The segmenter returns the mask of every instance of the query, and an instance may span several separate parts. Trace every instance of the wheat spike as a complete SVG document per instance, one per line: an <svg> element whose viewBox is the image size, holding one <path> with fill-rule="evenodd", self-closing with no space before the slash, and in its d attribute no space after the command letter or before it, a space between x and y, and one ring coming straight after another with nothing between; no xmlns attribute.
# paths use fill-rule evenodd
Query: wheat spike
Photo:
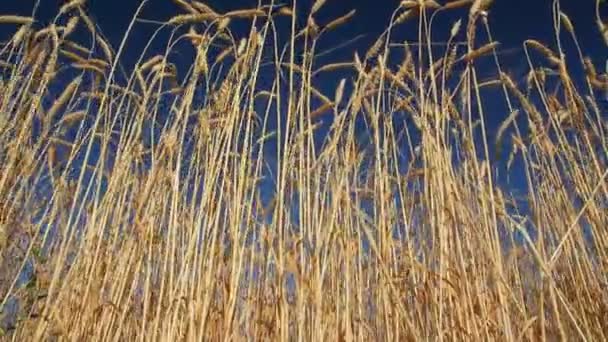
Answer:
<svg viewBox="0 0 608 342"><path fill-rule="evenodd" d="M573 34L575 33L573 24L572 23L570 19L565 13L561 12L560 13L560 19L567 31Z"/></svg>
<svg viewBox="0 0 608 342"><path fill-rule="evenodd" d="M475 0L472 5L469 12L469 17L471 18L475 17L480 13L488 10L488 9L491 5L493 2L493 0Z"/></svg>
<svg viewBox="0 0 608 342"><path fill-rule="evenodd" d="M62 49L60 49L59 52L62 55L75 62L80 63L85 63L86 59L80 56L73 52Z"/></svg>
<svg viewBox="0 0 608 342"><path fill-rule="evenodd" d="M454 1L450 1L443 5L443 9L446 10L456 9L465 7L473 3L474 0L456 0Z"/></svg>
<svg viewBox="0 0 608 342"><path fill-rule="evenodd" d="M91 34L96 35L97 33L96 27L94 23L91 18L87 15L81 7L78 7L78 8L80 15L81 18L85 24L85 25L90 32Z"/></svg>
<svg viewBox="0 0 608 342"><path fill-rule="evenodd" d="M519 111L518 110L514 110L501 124L497 130L495 141L495 143L498 150L504 134L507 129L516 119L519 113Z"/></svg>
<svg viewBox="0 0 608 342"><path fill-rule="evenodd" d="M191 14L199 14L200 12L194 8L194 7L183 0L173 0L174 3L183 9Z"/></svg>
<svg viewBox="0 0 608 342"><path fill-rule="evenodd" d="M365 56L367 60L371 59L378 55L384 44L384 37L380 37L370 48L367 52Z"/></svg>
<svg viewBox="0 0 608 342"><path fill-rule="evenodd" d="M12 39L12 43L16 46L20 44L21 42L26 40L26 38L30 33L31 32L30 27L26 25L22 25L17 32L13 35Z"/></svg>
<svg viewBox="0 0 608 342"><path fill-rule="evenodd" d="M608 45L608 29L604 23L598 18L596 20L596 24L602 35L605 44Z"/></svg>
<svg viewBox="0 0 608 342"><path fill-rule="evenodd" d="M345 79L341 79L341 80L336 90L335 98L334 102L337 104L339 104L342 100L344 93L346 81Z"/></svg>
<svg viewBox="0 0 608 342"><path fill-rule="evenodd" d="M249 19L257 17L262 17L266 16L266 12L262 10L258 9L249 9L247 10L237 10L229 12L223 15L226 18L232 18Z"/></svg>
<svg viewBox="0 0 608 342"><path fill-rule="evenodd" d="M71 66L76 69L86 71L91 71L96 73L101 76L105 76L105 71L98 66L87 62L86 60L85 63L72 63Z"/></svg>
<svg viewBox="0 0 608 342"><path fill-rule="evenodd" d="M597 72L593 63L589 57L585 57L583 60L584 63L585 71L587 74L589 76L594 78L597 77Z"/></svg>
<svg viewBox="0 0 608 342"><path fill-rule="evenodd" d="M427 0L422 4L424 4L424 8L429 9L438 9L442 7L441 5L434 0Z"/></svg>
<svg viewBox="0 0 608 342"><path fill-rule="evenodd" d="M0 15L0 24L5 24L24 25L28 25L33 23L33 18L29 17L14 15Z"/></svg>
<svg viewBox="0 0 608 342"><path fill-rule="evenodd" d="M95 37L97 42L100 46L102 50L107 61L111 62L113 59L113 54L112 50L110 46L100 35L96 35L96 37Z"/></svg>
<svg viewBox="0 0 608 342"><path fill-rule="evenodd" d="M499 42L491 42L481 47L466 54L461 59L467 63L468 63L493 51L498 45L499 47Z"/></svg>
<svg viewBox="0 0 608 342"><path fill-rule="evenodd" d="M78 51L86 55L90 55L91 53L91 51L87 48L81 45L71 41L67 41L67 40L63 42L65 46L70 48L76 51Z"/></svg>
<svg viewBox="0 0 608 342"><path fill-rule="evenodd" d="M85 63L88 64L96 66L101 69L105 69L109 67L110 66L108 62L104 60L96 58L90 58L86 60Z"/></svg>
<svg viewBox="0 0 608 342"><path fill-rule="evenodd" d="M72 33L73 33L79 23L80 17L76 16L73 16L67 23L63 32L63 39L64 39L70 35Z"/></svg>
<svg viewBox="0 0 608 342"><path fill-rule="evenodd" d="M346 69L353 68L354 66L353 62L344 62L340 63L333 63L324 65L318 68L318 69L314 71L313 75L324 72L328 72L342 69Z"/></svg>
<svg viewBox="0 0 608 342"><path fill-rule="evenodd" d="M417 0L403 0L402 2L401 0L400 7L401 7L405 9L409 9L416 8L420 6L420 2Z"/></svg>
<svg viewBox="0 0 608 342"><path fill-rule="evenodd" d="M326 96L317 89L314 87L310 86L309 89L313 95L319 99L325 104L331 103L332 101Z"/></svg>
<svg viewBox="0 0 608 342"><path fill-rule="evenodd" d="M418 9L411 9L405 11L396 18L394 22L395 26L403 23L418 16L419 12Z"/></svg>
<svg viewBox="0 0 608 342"><path fill-rule="evenodd" d="M451 28L450 33L450 37L453 38L457 35L460 30L462 22L462 21L460 18L459 20L455 22Z"/></svg>
<svg viewBox="0 0 608 342"><path fill-rule="evenodd" d="M83 111L78 111L69 113L63 116L61 120L58 125L61 126L69 126L77 122L79 122L83 120L86 116L87 111L81 110Z"/></svg>
<svg viewBox="0 0 608 342"><path fill-rule="evenodd" d="M139 68L139 70L142 72L147 70L164 60L164 56L162 55L157 55L144 62Z"/></svg>
<svg viewBox="0 0 608 342"><path fill-rule="evenodd" d="M530 46L542 54L548 59L550 63L554 65L558 65L561 64L561 60L555 55L555 53L538 41L537 40L529 39L524 42L525 45L529 45Z"/></svg>
<svg viewBox="0 0 608 342"><path fill-rule="evenodd" d="M53 104L47 114L48 118L52 120L62 107L66 103L67 103L74 93L80 83L80 79L76 78L65 88L61 94Z"/></svg>
<svg viewBox="0 0 608 342"><path fill-rule="evenodd" d="M3 60L0 60L0 68L10 69L8 70L14 69L14 68L13 64L10 63Z"/></svg>
<svg viewBox="0 0 608 342"><path fill-rule="evenodd" d="M215 63L219 63L233 53L233 47L229 46L221 51L216 58Z"/></svg>
<svg viewBox="0 0 608 342"><path fill-rule="evenodd" d="M313 5L311 11L311 16L318 12L325 4L326 2L326 0L316 0Z"/></svg>
<svg viewBox="0 0 608 342"><path fill-rule="evenodd" d="M54 166L56 163L57 159L56 148L55 144L49 144L49 146L47 152L47 165L49 169L50 174L54 179Z"/></svg>
<svg viewBox="0 0 608 342"><path fill-rule="evenodd" d="M192 1L191 4L191 6L195 8L202 13L206 13L216 15L214 16L219 16L219 14L210 7L207 5L201 2L197 1Z"/></svg>
<svg viewBox="0 0 608 342"><path fill-rule="evenodd" d="M331 102L326 103L322 105L318 108L312 112L310 114L310 118L313 119L323 114L332 108L333 108L334 104L334 103L330 101Z"/></svg>
<svg viewBox="0 0 608 342"><path fill-rule="evenodd" d="M356 12L356 10L351 10L351 11L344 15L332 21L326 25L324 27L324 31L331 31L342 25L346 23L355 16Z"/></svg>
<svg viewBox="0 0 608 342"><path fill-rule="evenodd" d="M202 13L200 14L192 14L180 15L172 17L167 23L171 25L193 24L205 22L219 18L216 14L210 13Z"/></svg>
<svg viewBox="0 0 608 342"><path fill-rule="evenodd" d="M87 0L74 0L69 2L68 2L61 7L59 12L61 13L59 14L64 14L71 10L75 8L79 8L85 5L86 1Z"/></svg>

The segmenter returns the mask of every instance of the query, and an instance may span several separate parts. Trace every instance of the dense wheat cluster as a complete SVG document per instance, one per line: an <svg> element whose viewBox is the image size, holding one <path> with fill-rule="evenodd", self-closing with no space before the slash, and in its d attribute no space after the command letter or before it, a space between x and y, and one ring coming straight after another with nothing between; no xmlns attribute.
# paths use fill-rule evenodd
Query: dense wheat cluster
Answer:
<svg viewBox="0 0 608 342"><path fill-rule="evenodd" d="M165 22L146 21L166 34L160 51L156 36L138 60L123 64L132 30L143 23L139 8L121 42L108 41L88 12L85 0L66 1L51 24L40 26L35 18L0 13L0 24L15 33L0 48L0 338L4 340L165 341L242 340L319 341L384 340L608 340L608 123L600 101L608 87L608 78L578 44L575 27L554 1L555 42L523 41L522 59L530 71L523 83L506 73L488 18L491 0L404 0L387 21L386 29L368 51L329 65L317 62L318 45L328 33L348 27L355 11L329 21L317 19L327 1L318 0L303 14L293 7L270 4L224 13L195 0L173 0L183 10ZM437 14L453 11L460 17L446 33L432 26ZM404 24L419 29L416 44L392 40ZM489 95L507 108L503 113L488 110ZM516 192L502 180L518 176L523 186ZM492 79L480 79L480 62L491 66ZM599 38L608 31L599 14L599 2L596 17ZM504 122L491 131L487 125L490 114ZM246 32L234 30L235 22L250 26ZM561 41L578 48L563 50Z"/></svg>

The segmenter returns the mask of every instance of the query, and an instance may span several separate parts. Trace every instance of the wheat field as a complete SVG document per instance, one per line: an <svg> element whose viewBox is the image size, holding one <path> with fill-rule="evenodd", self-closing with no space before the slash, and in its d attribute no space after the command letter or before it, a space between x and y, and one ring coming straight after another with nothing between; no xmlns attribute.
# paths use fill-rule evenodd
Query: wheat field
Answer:
<svg viewBox="0 0 608 342"><path fill-rule="evenodd" d="M267 341L520 341L557 340L606 341L608 337L608 122L602 102L608 87L608 75L585 54L573 23L553 0L555 37L569 46L530 39L521 42L527 73L523 82L510 75L492 33L491 0L403 0L368 50L334 63L318 63L319 45L328 34L347 27L357 13L353 10L328 21L317 19L327 1L317 0L307 9L270 3L223 13L198 0L172 0L181 10L166 21L153 22L140 16L148 1L142 1L121 41L107 39L87 9L87 0L65 1L49 25L40 26L35 18L0 12L0 25L12 34L0 47L0 341ZM154 25L158 33L128 66L124 57L138 25ZM433 25L436 14L450 12L459 16L441 36ZM405 26L417 28L417 42L395 41L394 35ZM608 29L600 14L601 0L597 0L596 33L608 43ZM487 104L491 101L504 103L505 111L497 112ZM247 23L247 31L234 29L236 23ZM519 188L505 181L510 177L519 180Z"/></svg>

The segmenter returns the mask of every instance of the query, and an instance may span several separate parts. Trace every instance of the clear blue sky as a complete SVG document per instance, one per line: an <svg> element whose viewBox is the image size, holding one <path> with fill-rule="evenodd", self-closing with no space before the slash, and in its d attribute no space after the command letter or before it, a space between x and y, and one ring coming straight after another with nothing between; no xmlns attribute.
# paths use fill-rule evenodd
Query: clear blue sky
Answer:
<svg viewBox="0 0 608 342"><path fill-rule="evenodd" d="M507 71L512 77L523 78L527 67L521 53L521 47L524 40L532 38L540 40L551 46L555 46L555 39L552 24L552 0L495 0L490 12L489 20L495 39L501 42L501 49ZM365 36L352 45L335 52L323 60L327 62L346 60L352 60L353 50L365 51L386 26L392 13L399 6L400 0L329 0L317 17L318 24L322 24L353 9L357 9L357 15L349 25L326 36L320 44L320 50L333 47L349 39L361 35ZM569 15L576 28L584 52L592 57L599 70L603 69L608 49L603 44L595 23L595 0L562 0L561 5L564 12ZM105 36L111 40L114 46L118 46L133 14L141 1L135 0L88 0L88 11L100 25ZM132 35L123 61L127 66L135 61L153 31L158 26L140 23ZM149 0L143 14L144 18L162 21L168 19L181 10L170 0ZM466 18L467 10L460 10L438 15L434 30L438 41L446 38L452 24L459 18ZM28 15L34 6L35 0L0 0L0 13ZM207 0L208 4L219 12L223 12L236 9L255 7L257 0ZM42 26L52 18L63 1L55 0L42 0L37 16L40 21L38 25ZM486 104L491 107L487 118L489 127L495 127L508 115L498 97L494 104L490 98ZM407 40L411 42L416 41L417 27L413 22L396 28L394 36L396 41ZM298 0L298 7L303 14L311 7L312 0ZM564 33L564 42L568 52L575 54L569 39ZM325 83L328 92L332 92L337 81ZM0 37L5 36L9 28L0 26ZM603 12L608 22L608 5L604 5ZM293 0L283 0L291 5ZM444 4L446 0L436 0ZM576 65L571 68L576 73Z"/></svg>

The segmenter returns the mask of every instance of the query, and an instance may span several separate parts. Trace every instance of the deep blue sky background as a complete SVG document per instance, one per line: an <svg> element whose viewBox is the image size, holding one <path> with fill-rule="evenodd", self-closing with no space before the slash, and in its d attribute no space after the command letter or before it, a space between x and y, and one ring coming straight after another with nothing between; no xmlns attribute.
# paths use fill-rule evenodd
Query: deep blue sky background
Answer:
<svg viewBox="0 0 608 342"><path fill-rule="evenodd" d="M524 39L534 37L548 39L552 34L552 21L551 10L552 0L495 0L490 12L490 21L496 33L496 39L509 46L518 44ZM329 0L320 13L320 17L334 17L354 8L358 10L358 15L348 27L347 33L350 37L363 32L371 37L376 36L386 25L392 12L399 4L400 0ZM135 9L140 4L140 0L88 0L89 11L97 20L106 35L116 40L121 38ZM561 0L561 8L570 16L576 27L584 45L595 43L591 36L598 36L594 21L595 0ZM168 19L180 9L170 0L149 0L143 17L159 20ZM35 0L2 0L0 4L0 13L9 13L26 15L31 13ZM220 12L242 8L253 7L257 4L258 0L206 0L213 8ZM41 5L38 18L43 21L56 13L56 9L64 2L60 0L40 0ZM298 0L298 6L302 11L310 8L312 0ZM278 3L292 3L293 0L278 1ZM441 4L446 0L439 0Z"/></svg>
<svg viewBox="0 0 608 342"><path fill-rule="evenodd" d="M532 38L543 41L554 48L555 40L552 24L552 0L495 0L491 8L489 20L495 39L501 42L502 57L505 62L507 72L517 79L525 75L527 65L521 53L522 41ZM322 24L353 9L357 9L357 14L350 24L325 36L320 45L319 50L335 47L343 42L360 35L365 35L352 44L322 58L320 62L352 60L353 50L365 51L385 28L393 11L398 7L400 0L329 0L317 16L318 23ZM561 0L562 10L569 15L575 26L584 52L592 57L598 69L602 70L608 51L602 41L595 24L595 0ZM142 1L139 0L88 0L88 13L96 20L104 35L110 39L114 46L118 46L136 9ZM157 25L142 23L138 23L129 40L127 51L122 61L127 67L136 60ZM146 19L163 21L182 11L170 0L149 0L142 15ZM434 40L439 41L446 39L451 26L459 18L466 18L467 10L443 12L436 20L434 28ZM29 15L35 5L35 0L0 0L0 14L11 14ZM219 12L255 7L259 0L203 0ZM36 16L39 21L36 26L43 26L50 21L64 0L40 0L40 7ZM414 22L396 28L393 35L395 42L409 41L414 43L417 38L417 28ZM307 12L314 0L297 0L298 6L301 14ZM0 38L4 39L13 28L0 25ZM608 5L603 5L605 17L608 22ZM564 41L567 48L569 40L564 33ZM283 18L284 28L288 28L287 19ZM276 1L292 4L293 0ZM575 49L566 50L574 56ZM485 37L479 36L480 44ZM439 0L441 4L447 0Z"/></svg>
<svg viewBox="0 0 608 342"><path fill-rule="evenodd" d="M552 13L552 0L495 0L490 11L489 21L495 39L502 43L500 49L505 71L521 82L527 70L527 65L522 53L522 42L527 39L537 39L555 47ZM324 37L319 46L320 51L331 48L359 35L364 36L352 44L322 58L322 62L330 62L352 60L354 50L364 53L386 27L392 13L399 6L400 0L329 0L317 16L317 23L322 24L353 9L357 9L357 14L350 24ZM561 0L561 7L574 23L584 53L590 55L598 69L602 70L608 53L595 24L595 0ZM96 20L104 35L110 39L114 47L118 47L134 12L142 1L136 0L89 0L87 12ZM153 24L138 23L128 42L128 49L121 60L127 68L134 64L153 31L159 26ZM149 0L142 17L146 19L164 21L183 11L170 0ZM452 25L459 18L466 19L467 9L439 14L433 29L436 41L445 40ZM490 128L498 126L508 113L504 105L504 100L499 97L487 96L486 103L487 124ZM0 13L28 15L35 4L35 0L0 0ZM218 12L257 6L258 0L204 0ZM37 25L42 27L51 20L63 2L58 0L40 0L41 5L36 16L39 21ZM417 26L412 22L395 28L393 36L395 42L415 42L417 38ZM333 92L338 81L336 77L323 82L325 92L329 94ZM567 34L562 34L567 53L576 58L576 53ZM314 0L298 0L298 7L301 14L306 13ZM0 26L0 38L4 39L9 28ZM571 69L576 74L581 69L572 62ZM608 21L608 5L604 5L603 12ZM245 31L236 29L235 34L243 36ZM284 27L288 29L288 19L283 18ZM480 44L484 42L485 36L479 35ZM278 1L292 4L293 0ZM523 185L518 178L516 187ZM488 57L486 63L491 67L491 61ZM188 66L182 66L182 74ZM167 41L160 37L159 42ZM438 0L441 4L447 1ZM164 48L159 44L156 48Z"/></svg>
<svg viewBox="0 0 608 342"><path fill-rule="evenodd" d="M552 0L495 0L490 12L490 22L497 40L503 44L503 49L519 47L524 39L535 38L547 42L553 40L552 17ZM358 12L354 20L347 27L327 37L328 45L364 33L366 38L359 41L354 48L365 49L386 26L392 12L399 4L400 0L329 0L318 16L321 24L324 18L334 18L355 8ZM141 2L140 0L88 0L88 12L97 20L103 31L116 45L122 37L135 10ZM575 24L579 37L586 52L596 54L596 61L601 61L606 55L605 47L599 45L599 34L595 26L594 17L595 0L561 0L561 6ZM171 0L149 0L143 15L144 18L162 21L181 11ZM28 15L33 7L35 0L1 0L0 5L0 13ZM219 12L243 8L255 7L257 0L204 0ZM40 0L41 5L37 17L41 21L40 25L49 20L63 2L62 0ZM434 32L448 31L455 18L466 16L466 11L452 11L451 14L441 14ZM155 26L140 24L135 36L131 43L134 48L138 44L144 44L146 40L136 38L144 38ZM414 40L416 35L415 27L404 25L402 30L398 30L398 36ZM309 9L313 0L298 0L298 6L302 12ZM343 53L348 56L352 56L352 50L344 49ZM291 4L293 0L277 0L278 4L283 2ZM0 26L0 33L4 33L8 28ZM447 1L439 0L440 4Z"/></svg>

